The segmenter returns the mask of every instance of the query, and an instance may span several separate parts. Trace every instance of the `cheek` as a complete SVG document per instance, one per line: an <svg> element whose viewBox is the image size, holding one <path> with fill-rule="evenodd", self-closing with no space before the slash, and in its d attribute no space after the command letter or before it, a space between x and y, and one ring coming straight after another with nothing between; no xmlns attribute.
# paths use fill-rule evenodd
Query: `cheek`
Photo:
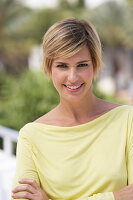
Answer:
<svg viewBox="0 0 133 200"><path fill-rule="evenodd" d="M53 77L52 75L52 81L55 88L57 87L57 81L55 80L58 80L58 77L54 75Z"/></svg>
<svg viewBox="0 0 133 200"><path fill-rule="evenodd" d="M58 72L53 70L51 76L53 84L56 89L59 87L61 80L61 78Z"/></svg>
<svg viewBox="0 0 133 200"><path fill-rule="evenodd" d="M88 69L84 74L84 77L86 80L93 79L93 68Z"/></svg>

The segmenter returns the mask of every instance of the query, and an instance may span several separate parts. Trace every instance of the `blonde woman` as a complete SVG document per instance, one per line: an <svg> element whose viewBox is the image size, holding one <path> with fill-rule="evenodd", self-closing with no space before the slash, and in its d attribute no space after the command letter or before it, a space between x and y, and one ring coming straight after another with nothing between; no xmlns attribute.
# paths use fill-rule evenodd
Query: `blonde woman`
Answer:
<svg viewBox="0 0 133 200"><path fill-rule="evenodd" d="M44 61L44 68L47 75L51 77L52 81L60 96L60 103L52 110L38 119L25 125L20 131L17 148L17 165L12 198L17 199L44 200L52 199L53 200L133 200L133 110L133 106L121 105L105 101L96 97L93 93L92 88L92 81L96 78L98 71L102 66L101 49L100 41L97 33L94 27L86 21L73 18L69 18L53 25L46 33L43 39Z"/></svg>

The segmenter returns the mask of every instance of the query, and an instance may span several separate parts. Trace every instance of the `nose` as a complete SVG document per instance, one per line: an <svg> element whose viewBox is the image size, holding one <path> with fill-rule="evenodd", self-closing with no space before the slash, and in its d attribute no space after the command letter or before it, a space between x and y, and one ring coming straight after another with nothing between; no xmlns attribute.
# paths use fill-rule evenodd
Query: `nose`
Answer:
<svg viewBox="0 0 133 200"><path fill-rule="evenodd" d="M72 83L75 83L78 79L78 74L75 69L70 69L68 72L68 81Z"/></svg>

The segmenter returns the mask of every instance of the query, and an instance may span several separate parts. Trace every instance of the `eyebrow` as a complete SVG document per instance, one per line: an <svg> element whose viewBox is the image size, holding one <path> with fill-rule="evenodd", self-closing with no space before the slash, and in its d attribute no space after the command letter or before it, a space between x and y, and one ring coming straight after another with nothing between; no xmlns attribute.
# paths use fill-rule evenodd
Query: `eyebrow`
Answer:
<svg viewBox="0 0 133 200"><path fill-rule="evenodd" d="M85 62L91 61L91 59L87 60L84 60L77 62L77 64ZM54 63L60 64L64 64L68 65L68 63L62 62L56 62Z"/></svg>

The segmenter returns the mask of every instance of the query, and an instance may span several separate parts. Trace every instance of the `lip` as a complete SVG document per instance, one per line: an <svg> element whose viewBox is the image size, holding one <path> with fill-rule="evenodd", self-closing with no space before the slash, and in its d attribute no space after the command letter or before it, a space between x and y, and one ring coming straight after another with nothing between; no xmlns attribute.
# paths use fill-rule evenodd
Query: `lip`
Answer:
<svg viewBox="0 0 133 200"><path fill-rule="evenodd" d="M67 85L63 84L66 89L71 92L77 92L83 87L84 83L82 83L79 88L75 89L71 89L66 86L71 86L70 87L72 86L73 87L77 85L69 85L65 86Z"/></svg>

